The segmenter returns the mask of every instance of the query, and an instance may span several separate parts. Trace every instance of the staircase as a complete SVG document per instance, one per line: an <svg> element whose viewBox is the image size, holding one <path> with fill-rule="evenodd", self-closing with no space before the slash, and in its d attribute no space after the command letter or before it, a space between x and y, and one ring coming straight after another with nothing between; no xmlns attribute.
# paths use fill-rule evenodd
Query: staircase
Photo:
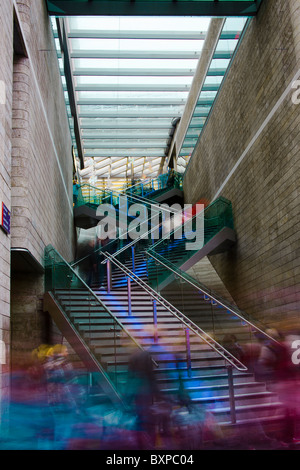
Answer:
<svg viewBox="0 0 300 470"><path fill-rule="evenodd" d="M146 349L150 348L151 354L158 366L155 370L156 377L162 392L174 400L178 399L179 381L180 377L192 404L211 412L219 424L225 426L232 422L232 412L230 400L228 377L228 365L225 360L195 333L189 330L190 356L190 363L188 363L186 329L184 324L172 315L166 307L157 303L157 347L154 339L153 328L153 299L150 295L133 282L131 288L131 305L129 306L127 280L122 272L113 269L111 288L110 292L104 289L99 289L94 285L94 292L137 340ZM275 393L268 391L265 384L257 382L251 372L234 369L233 374L235 408L236 420L239 424L267 420L274 416L280 409L280 404ZM141 277L147 280L147 273L144 255L140 254L136 255L135 262L136 269ZM211 313L207 301L202 301L202 316L210 319ZM228 331L232 332L233 320L227 323ZM176 296L173 290L169 290L172 294L172 300L176 305ZM131 260L124 264L131 270ZM191 298L191 305L195 304Z"/></svg>
<svg viewBox="0 0 300 470"><path fill-rule="evenodd" d="M91 289L74 269L75 263L71 266L50 246L46 251L46 289L44 309L50 312L61 331L89 370L97 374L106 395L112 397L114 402L121 403L126 395L129 360L136 351L150 350L157 382L162 393L177 406L182 396L189 396L189 404L204 412L209 411L217 422L223 427L253 423L269 423L281 418L281 406L275 393L267 390L266 384L257 382L250 368L231 352L224 339L227 333L234 334L243 346L252 341L253 325L244 317L206 289L184 272L208 252L213 253L228 249L235 240L230 202L221 198L205 209L205 235L204 252L184 250L186 240L161 240L153 245L151 239L134 242L134 259L128 242L113 241L102 251L109 267L104 288L95 283ZM148 202L155 193L146 195ZM162 192L158 189L156 195Z"/></svg>

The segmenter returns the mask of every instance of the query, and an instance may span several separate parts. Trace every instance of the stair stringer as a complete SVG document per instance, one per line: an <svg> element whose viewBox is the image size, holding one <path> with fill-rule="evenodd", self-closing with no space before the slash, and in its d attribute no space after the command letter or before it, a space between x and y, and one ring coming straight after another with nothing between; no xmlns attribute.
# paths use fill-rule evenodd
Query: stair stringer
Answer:
<svg viewBox="0 0 300 470"><path fill-rule="evenodd" d="M105 371L102 366L92 353L90 349L68 318L57 302L52 292L47 292L44 294L43 305L43 310L49 313L62 334L76 353L89 372L96 373L95 378L99 372L102 380L99 380L104 392L108 396L117 404L122 404L122 400L119 394L113 385L108 379Z"/></svg>
<svg viewBox="0 0 300 470"><path fill-rule="evenodd" d="M227 250L236 243L236 234L234 230L228 227L224 227L213 237L198 251L194 254L186 261L181 264L176 266L179 270L186 272L198 262L205 257L209 255L217 254L223 252ZM159 290L161 290L174 280L174 276L172 274L168 277L159 284ZM149 251L151 252L151 248Z"/></svg>

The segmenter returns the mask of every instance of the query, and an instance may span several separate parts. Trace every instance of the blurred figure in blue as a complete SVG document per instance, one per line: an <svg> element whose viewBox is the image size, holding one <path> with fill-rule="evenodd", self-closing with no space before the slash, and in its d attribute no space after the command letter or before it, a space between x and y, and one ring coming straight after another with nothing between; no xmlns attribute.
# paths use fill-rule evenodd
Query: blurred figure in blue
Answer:
<svg viewBox="0 0 300 470"><path fill-rule="evenodd" d="M154 399L158 392L151 355L148 351L139 350L131 356L128 367L127 396L127 401L129 405L133 407L133 411L136 415L137 419L137 433L138 447L141 449L147 448L149 444L153 448L155 433L154 422L151 409ZM147 443L148 438L149 439L149 443Z"/></svg>
<svg viewBox="0 0 300 470"><path fill-rule="evenodd" d="M22 359L15 364L9 376L10 380L10 394L3 398L1 406L7 410L2 416L1 425L1 449L8 450L48 450L52 448L53 430L53 422L47 400L47 394L45 374L41 363L35 351L30 355L23 352Z"/></svg>
<svg viewBox="0 0 300 470"><path fill-rule="evenodd" d="M72 436L72 432L73 428L81 418L84 393L79 385L75 382L75 372L72 364L68 359L68 351L66 345L58 344L49 349L44 365L46 377L47 394L48 402L53 417L54 425L53 445L55 449L62 450L68 448L68 443Z"/></svg>

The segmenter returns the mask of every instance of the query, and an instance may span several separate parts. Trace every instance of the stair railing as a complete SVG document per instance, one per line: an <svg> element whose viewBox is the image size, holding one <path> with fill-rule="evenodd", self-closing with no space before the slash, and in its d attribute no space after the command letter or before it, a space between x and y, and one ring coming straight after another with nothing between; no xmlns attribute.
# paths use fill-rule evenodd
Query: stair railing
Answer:
<svg viewBox="0 0 300 470"><path fill-rule="evenodd" d="M125 277L129 278L135 282L140 287L152 297L153 301L154 340L155 342L157 338L157 330L156 301L165 308L185 327L186 345L186 351L188 374L191 374L191 355L189 335L190 335L190 330L204 342L224 360L228 373L229 399L231 420L232 424L236 424L236 414L234 392L233 373L233 369L244 372L248 371L248 368L228 350L187 317L167 300L156 291L126 266L108 252L104 252L102 253L109 263L113 264L124 273Z"/></svg>
<svg viewBox="0 0 300 470"><path fill-rule="evenodd" d="M60 259L60 263L67 268L68 272L66 276L70 281L69 274L72 278L72 283L74 278L75 280L74 285L78 284L85 289L96 304L99 304L113 321L115 326L118 326L122 332L126 335L135 346L137 348L144 351L143 347L120 321L109 309L101 300L89 286L85 282L78 274L68 262L59 254L55 248L51 246L46 246L46 256L53 252L56 258ZM52 291L56 298L56 287L54 279L55 275L55 266L51 265L51 279L48 279L48 284L51 284L46 287L45 291ZM154 365L157 366L157 363L153 360ZM73 290L76 288L74 286ZM102 369L102 365L100 364L100 365Z"/></svg>
<svg viewBox="0 0 300 470"><path fill-rule="evenodd" d="M153 254L151 250L145 251L145 255L152 258L157 263L161 265L166 270L171 273L176 277L182 279L186 283L202 293L205 300L208 300L215 305L222 307L238 318L245 323L252 329L269 340L273 342L278 344L278 342L265 331L246 318L246 314L244 315L238 308L231 305L219 296L218 296L199 282L192 278L188 275L179 269L174 266L170 266L171 263L166 264L166 260L162 260L158 254Z"/></svg>
<svg viewBox="0 0 300 470"><path fill-rule="evenodd" d="M146 282L123 264L108 252L103 252L103 255L112 263L125 274L125 277L129 277L153 298L167 309L171 313L183 324L192 331L220 355L222 356L224 360L236 369L240 371L247 371L248 369L246 366L214 339L202 329L188 318L167 300L156 291L149 286Z"/></svg>
<svg viewBox="0 0 300 470"><path fill-rule="evenodd" d="M123 189L123 192L127 194L130 193L131 195L141 189L142 196L151 194L156 191L162 189L167 188L167 184L172 171L167 172L169 173L159 175L155 178L149 178L140 182L138 182L133 185L128 186L127 188ZM182 185L183 174L181 174L172 170L173 178L176 187L181 187ZM149 191L147 188L147 184L151 188Z"/></svg>
<svg viewBox="0 0 300 470"><path fill-rule="evenodd" d="M130 242L126 243L120 248L115 251L115 256L119 255L129 248L134 246L140 241L148 238L160 228L161 224L158 224L151 228L147 233L143 235L138 237ZM105 247L101 247L74 261L70 264L73 268L78 265L82 262L87 259L94 253L99 253L99 254L103 251L107 249L111 251L115 248L116 243L121 239L117 238L110 241ZM141 198L138 196L133 197L129 196L130 199L134 199L138 202L147 204L155 209L158 209L159 214L162 210L171 214L177 214L178 212L177 210L170 208L161 208L159 203L154 203L146 199ZM126 231L128 232L122 233L122 239L125 243L127 238L131 231Z"/></svg>

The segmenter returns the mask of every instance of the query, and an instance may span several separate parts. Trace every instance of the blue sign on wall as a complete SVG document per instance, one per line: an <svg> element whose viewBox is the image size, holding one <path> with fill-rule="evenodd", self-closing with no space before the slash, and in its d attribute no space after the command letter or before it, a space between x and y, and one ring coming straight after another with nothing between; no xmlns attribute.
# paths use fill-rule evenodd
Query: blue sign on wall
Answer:
<svg viewBox="0 0 300 470"><path fill-rule="evenodd" d="M6 204L2 203L2 215L1 226L4 231L8 234L10 234L10 216L11 214L9 210L5 205Z"/></svg>

